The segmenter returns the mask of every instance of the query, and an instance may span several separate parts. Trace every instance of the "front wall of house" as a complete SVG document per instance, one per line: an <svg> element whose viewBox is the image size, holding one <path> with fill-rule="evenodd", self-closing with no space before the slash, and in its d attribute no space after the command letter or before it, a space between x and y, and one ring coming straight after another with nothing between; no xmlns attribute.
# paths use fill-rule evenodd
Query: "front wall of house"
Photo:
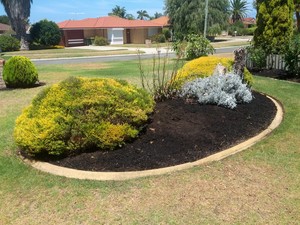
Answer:
<svg viewBox="0 0 300 225"><path fill-rule="evenodd" d="M136 44L144 44L146 39L148 38L148 29L144 28L135 28L137 29L132 29L130 30L131 34L130 32L131 43Z"/></svg>
<svg viewBox="0 0 300 225"><path fill-rule="evenodd" d="M88 30L84 30L84 38L91 38L97 36L99 36L107 38L107 30L105 29L86 29Z"/></svg>

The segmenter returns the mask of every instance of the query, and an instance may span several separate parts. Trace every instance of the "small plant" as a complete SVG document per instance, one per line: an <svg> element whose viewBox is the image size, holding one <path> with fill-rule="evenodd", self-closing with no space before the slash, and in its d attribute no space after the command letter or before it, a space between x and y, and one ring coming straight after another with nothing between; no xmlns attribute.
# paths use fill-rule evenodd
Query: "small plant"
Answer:
<svg viewBox="0 0 300 225"><path fill-rule="evenodd" d="M180 59L185 57L185 53L187 45L187 43L184 39L183 41L177 40L178 41L174 41L172 44L172 50L175 51L176 54L179 59L180 57Z"/></svg>
<svg viewBox="0 0 300 225"><path fill-rule="evenodd" d="M250 90L247 85L242 83L240 76L233 74L220 75L216 74L209 77L196 79L183 85L181 92L181 96L187 98L192 98L197 100L201 104L215 104L226 107L232 109L236 107L238 103L249 103L252 99L252 95Z"/></svg>
<svg viewBox="0 0 300 225"><path fill-rule="evenodd" d="M156 34L150 37L151 41L151 42L156 43L165 43L166 41L165 35L163 34Z"/></svg>
<svg viewBox="0 0 300 225"><path fill-rule="evenodd" d="M30 30L30 36L31 34L32 41L39 45L44 46L51 46L58 45L61 39L61 34L60 30L58 26L55 22L44 19L32 25L31 29Z"/></svg>
<svg viewBox="0 0 300 225"><path fill-rule="evenodd" d="M177 94L176 84L177 82L176 75L177 77L177 71L180 66L181 61L178 57L175 61L169 58L168 54L162 58L159 53L158 55L153 57L151 70L150 74L146 74L146 72L143 66L140 55L139 56L139 67L141 82L143 88L148 90L153 96L155 101L162 101L171 98ZM150 80L146 79L150 76Z"/></svg>
<svg viewBox="0 0 300 225"><path fill-rule="evenodd" d="M187 36L187 41L188 43L186 49L186 56L187 60L190 60L201 57L202 56L206 56L209 54L213 54L214 52L215 51L213 47L210 43L210 41L201 35L196 35L192 34Z"/></svg>
<svg viewBox="0 0 300 225"><path fill-rule="evenodd" d="M105 46L109 44L106 38L105 38L101 36L95 36L93 44L96 46Z"/></svg>
<svg viewBox="0 0 300 225"><path fill-rule="evenodd" d="M0 35L0 48L2 52L18 51L20 48L20 41L17 39L8 35Z"/></svg>
<svg viewBox="0 0 300 225"><path fill-rule="evenodd" d="M285 67L287 70L289 74L293 75L300 76L300 34L298 34L291 39L287 45L284 54Z"/></svg>
<svg viewBox="0 0 300 225"><path fill-rule="evenodd" d="M17 144L22 150L31 155L45 154L54 155L64 155L93 150L111 150L123 145L128 141L136 137L143 128L148 119L148 115L153 112L154 102L151 96L145 90L136 88L124 81L109 79L98 79L78 78L72 77L62 82L54 85L44 90L35 97L30 106L24 110L22 114L17 118L14 132L14 136Z"/></svg>
<svg viewBox="0 0 300 225"><path fill-rule="evenodd" d="M37 70L32 62L27 58L23 56L13 56L5 63L3 71L3 79L5 83L8 88L25 88L34 86L38 80L38 74Z"/></svg>

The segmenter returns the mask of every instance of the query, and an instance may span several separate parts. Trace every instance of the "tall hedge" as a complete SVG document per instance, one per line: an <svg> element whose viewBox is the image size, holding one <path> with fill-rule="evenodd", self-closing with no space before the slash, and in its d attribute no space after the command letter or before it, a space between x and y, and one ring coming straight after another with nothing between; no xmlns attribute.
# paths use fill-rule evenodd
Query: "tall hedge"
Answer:
<svg viewBox="0 0 300 225"><path fill-rule="evenodd" d="M285 44L289 41L292 36L293 32L293 23L294 5L293 0L267 0L263 1L261 0L256 1L258 5L257 24L257 28L254 35L254 42L256 47L261 46L265 49L267 53L281 53L284 49Z"/></svg>

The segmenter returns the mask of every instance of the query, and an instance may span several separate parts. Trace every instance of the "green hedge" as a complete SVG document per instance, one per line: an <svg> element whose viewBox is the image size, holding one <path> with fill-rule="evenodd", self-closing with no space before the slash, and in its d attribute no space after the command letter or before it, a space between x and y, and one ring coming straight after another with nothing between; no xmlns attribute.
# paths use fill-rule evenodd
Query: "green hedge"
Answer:
<svg viewBox="0 0 300 225"><path fill-rule="evenodd" d="M0 47L2 52L18 51L20 48L20 41L17 39L8 35L0 35Z"/></svg>
<svg viewBox="0 0 300 225"><path fill-rule="evenodd" d="M92 149L109 150L114 149L124 144L137 136L148 120L148 115L153 112L154 103L153 99L145 90L137 88L124 81L109 79L99 79L77 78L72 77L62 82L44 90L35 98L30 106L24 110L17 120L14 135L17 145L28 154L33 155L44 153L51 155L64 155L87 151Z"/></svg>

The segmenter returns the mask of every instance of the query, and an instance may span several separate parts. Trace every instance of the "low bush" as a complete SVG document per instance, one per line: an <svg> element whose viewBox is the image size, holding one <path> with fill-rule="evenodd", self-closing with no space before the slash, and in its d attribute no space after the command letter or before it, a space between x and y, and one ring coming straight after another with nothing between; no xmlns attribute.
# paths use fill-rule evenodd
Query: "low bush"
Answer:
<svg viewBox="0 0 300 225"><path fill-rule="evenodd" d="M5 63L3 71L3 79L5 83L8 88L25 88L34 86L38 80L38 74L37 70L32 62L27 58L23 56L13 56Z"/></svg>
<svg viewBox="0 0 300 225"><path fill-rule="evenodd" d="M187 46L185 50L187 52L185 52L187 60L190 60L201 57L202 56L206 56L210 54L213 54L215 50L214 49L209 40L201 35L198 35L192 34L187 36Z"/></svg>
<svg viewBox="0 0 300 225"><path fill-rule="evenodd" d="M125 81L121 81L110 79L99 79L77 78L72 77L62 82L54 85L46 89L39 93L30 106L24 110L22 114L17 118L14 132L14 136L17 144L22 150L31 155L45 154L54 155L64 155L98 149L103 150L110 150L119 147L128 141L136 137L143 128L148 119L148 115L153 111L154 102L151 96L145 90L136 88Z"/></svg>
<svg viewBox="0 0 300 225"><path fill-rule="evenodd" d="M17 39L11 36L7 35L0 35L0 48L2 52L18 51L20 48L20 41Z"/></svg>
<svg viewBox="0 0 300 225"><path fill-rule="evenodd" d="M98 46L105 46L109 44L106 38L105 38L101 36L95 36L93 43L93 45Z"/></svg>
<svg viewBox="0 0 300 225"><path fill-rule="evenodd" d="M151 41L151 42L156 43L165 43L166 42L166 38L164 34L156 34L150 37Z"/></svg>
<svg viewBox="0 0 300 225"><path fill-rule="evenodd" d="M215 104L226 107L232 109L236 107L238 103L249 103L252 99L252 95L251 91L247 86L247 85L242 83L242 79L238 75L234 74L228 74L224 75L214 75L209 77L203 78L198 78L194 80L183 85L181 92L181 96L187 98L193 98L197 100L201 104Z"/></svg>
<svg viewBox="0 0 300 225"><path fill-rule="evenodd" d="M170 39L172 36L171 32L169 28L163 28L162 32L163 32L164 35L166 40L170 40Z"/></svg>
<svg viewBox="0 0 300 225"><path fill-rule="evenodd" d="M251 46L246 47L247 53L247 55L253 64L252 68L253 67L255 69L262 69L266 67L266 62L267 54L265 50L261 47L256 47L253 45L249 45Z"/></svg>

